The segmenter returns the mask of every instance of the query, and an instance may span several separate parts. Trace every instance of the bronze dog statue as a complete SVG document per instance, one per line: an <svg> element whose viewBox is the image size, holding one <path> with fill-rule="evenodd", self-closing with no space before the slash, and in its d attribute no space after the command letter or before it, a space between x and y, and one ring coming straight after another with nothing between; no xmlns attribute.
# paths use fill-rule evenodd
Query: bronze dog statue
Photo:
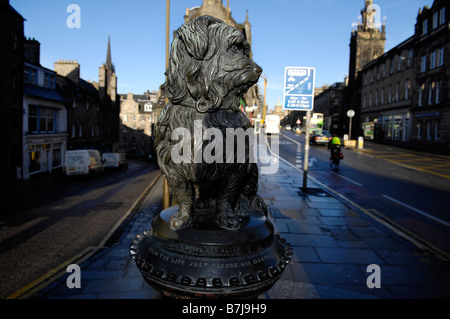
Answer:
<svg viewBox="0 0 450 319"><path fill-rule="evenodd" d="M169 102L164 108L159 119L155 142L158 164L166 178L179 207L178 211L170 217L170 227L176 230L193 225L196 209L215 213L215 222L222 228L232 230L239 229L245 222L247 213L251 209L267 215L267 206L257 194L258 178L257 164L251 161L252 148L248 140L245 144L245 158L238 158L234 143L227 148L225 137L232 130L241 129L241 132L251 128L251 123L240 109L240 100L245 92L258 81L263 70L249 57L250 46L241 32L218 19L208 16L202 16L180 27L172 44L167 79L163 86L164 91ZM189 158L183 162L173 157L177 154L180 141L172 139L172 133L181 127L191 138L185 141L186 146L194 151L183 155ZM214 142L217 146L213 154L222 160L211 162L204 159L196 160L195 154L203 151ZM203 131L213 128L222 133L223 139L216 137L210 140L203 140ZM201 140L192 137L200 136Z"/></svg>

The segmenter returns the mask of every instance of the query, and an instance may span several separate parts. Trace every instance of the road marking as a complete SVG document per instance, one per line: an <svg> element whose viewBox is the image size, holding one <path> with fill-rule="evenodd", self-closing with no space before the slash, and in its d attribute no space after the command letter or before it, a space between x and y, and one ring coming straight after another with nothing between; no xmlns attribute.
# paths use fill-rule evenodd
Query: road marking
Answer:
<svg viewBox="0 0 450 319"><path fill-rule="evenodd" d="M447 252L436 246L420 236L410 231L379 212L374 213L369 210L364 208L353 201L324 184L320 182L314 177L310 176L311 179L318 185L329 192L333 194L366 215L382 225L394 233L410 242L420 249L427 250L436 255L445 261L450 260L450 254ZM288 161L274 153L275 156L285 163L301 173L304 171L294 166ZM271 153L270 147L267 143L268 148Z"/></svg>
<svg viewBox="0 0 450 319"><path fill-rule="evenodd" d="M358 186L362 187L364 185L362 184L357 182L349 178L343 176L335 172L331 171L331 173L340 177Z"/></svg>
<svg viewBox="0 0 450 319"><path fill-rule="evenodd" d="M393 198L387 195L382 194L384 195L381 196L392 201L407 208L416 212L424 216L434 220L448 227L449 225L450 227L450 223L435 217L418 209L400 201Z"/></svg>
<svg viewBox="0 0 450 319"><path fill-rule="evenodd" d="M396 160L389 158L392 157L408 156L406 155L379 155L382 153L386 153L381 151L365 150L360 150L354 149L353 151L364 155L370 157L375 158L386 161L405 168L414 170L420 172L427 173L442 177L448 179L450 178L450 174L445 174L426 169L406 163L401 162L420 161L431 161L445 159L448 157L433 157L419 158L419 157L410 160L405 158ZM411 156L417 156L412 154Z"/></svg>
<svg viewBox="0 0 450 319"><path fill-rule="evenodd" d="M281 133L279 134L286 138L299 145L302 146L301 142L295 140Z"/></svg>
<svg viewBox="0 0 450 319"><path fill-rule="evenodd" d="M364 185L362 184L357 182L349 178L343 176L334 172L330 172L352 183L358 186L362 187ZM282 134L285 138L289 139L298 144L301 145L301 143L292 139L289 137L283 134Z"/></svg>

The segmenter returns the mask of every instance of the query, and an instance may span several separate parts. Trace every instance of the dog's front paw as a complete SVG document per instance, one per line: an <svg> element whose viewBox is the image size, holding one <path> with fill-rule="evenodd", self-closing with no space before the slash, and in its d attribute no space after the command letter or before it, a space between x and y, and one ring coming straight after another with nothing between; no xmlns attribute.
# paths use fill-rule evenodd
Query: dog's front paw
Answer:
<svg viewBox="0 0 450 319"><path fill-rule="evenodd" d="M235 230L240 228L241 226L241 219L238 215L237 216L229 205L223 205L226 207L221 207L221 209L219 209L218 216L218 223L221 228L229 230Z"/></svg>
<svg viewBox="0 0 450 319"><path fill-rule="evenodd" d="M170 217L169 224L170 228L174 230L178 230L189 226L191 221L190 215L188 213L181 211L183 210L178 210L177 212Z"/></svg>

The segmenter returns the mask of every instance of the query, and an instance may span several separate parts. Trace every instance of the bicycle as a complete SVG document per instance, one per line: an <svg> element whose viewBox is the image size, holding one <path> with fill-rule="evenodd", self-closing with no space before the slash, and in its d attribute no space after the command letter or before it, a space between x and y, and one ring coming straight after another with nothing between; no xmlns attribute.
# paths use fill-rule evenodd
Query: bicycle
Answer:
<svg viewBox="0 0 450 319"><path fill-rule="evenodd" d="M343 160L343 155L341 152L340 146L335 146L337 147L333 147L330 154L330 168L337 170L339 169L340 161Z"/></svg>

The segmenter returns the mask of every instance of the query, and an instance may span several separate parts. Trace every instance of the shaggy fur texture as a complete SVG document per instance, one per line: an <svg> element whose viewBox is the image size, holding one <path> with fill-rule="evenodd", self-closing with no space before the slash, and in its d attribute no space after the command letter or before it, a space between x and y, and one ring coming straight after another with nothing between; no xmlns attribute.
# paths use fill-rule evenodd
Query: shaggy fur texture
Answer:
<svg viewBox="0 0 450 319"><path fill-rule="evenodd" d="M225 144L226 129L249 129L252 125L240 109L240 99L247 90L258 81L262 69L249 58L250 47L241 32L218 19L208 16L201 16L179 28L171 47L170 61L166 82L163 87L170 101L164 108L159 120L156 136L156 147L158 163L180 208L170 219L170 228L179 229L192 225L196 211L203 210L216 215L216 221L220 227L227 229L239 229L243 224L250 208L267 215L267 209L261 198L257 196L258 172L257 165L249 161L250 144L246 143L245 161L238 161L236 151L234 160L226 159L231 150L227 150ZM188 141L192 150L202 151L214 140L200 141L193 140L199 127L193 123L201 123L201 132L197 132L201 137L206 128L218 128L223 133L223 161L210 163L202 162L196 163L193 151L191 161L178 163L172 158L173 148L180 142L172 140L172 132L178 128L184 128L188 130L192 139Z"/></svg>

